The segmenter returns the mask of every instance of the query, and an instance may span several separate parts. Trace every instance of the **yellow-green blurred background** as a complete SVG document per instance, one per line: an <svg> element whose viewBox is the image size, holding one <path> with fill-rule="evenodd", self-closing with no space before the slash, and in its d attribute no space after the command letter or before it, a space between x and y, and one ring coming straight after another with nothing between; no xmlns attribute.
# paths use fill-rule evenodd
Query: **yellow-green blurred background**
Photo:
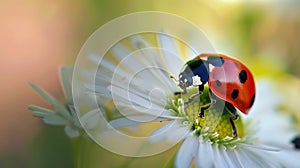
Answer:
<svg viewBox="0 0 300 168"><path fill-rule="evenodd" d="M65 135L62 127L52 127L43 125L39 119L32 117L31 111L27 110L27 105L32 104L49 107L28 85L29 81L34 82L57 97L63 99L58 73L60 65L72 65L76 58L77 54L87 38L99 27L112 19L132 12L150 10L169 12L184 17L199 26L206 34L218 51L237 57L242 60L253 70L256 77L267 76L274 78L279 78L286 75L300 76L300 61L299 57L300 51L300 0L255 0L250 2L241 0L218 0L206 1L196 0L186 1L180 0L156 1L147 1L133 0L129 1L63 0L59 1L47 0L0 0L0 7L0 87L1 91L0 104L0 167L125 167L123 166L134 167L142 164L146 164L151 167L164 165L175 151L174 149L158 156L140 159L121 157L110 153L93 144L81 139L70 140Z"/></svg>

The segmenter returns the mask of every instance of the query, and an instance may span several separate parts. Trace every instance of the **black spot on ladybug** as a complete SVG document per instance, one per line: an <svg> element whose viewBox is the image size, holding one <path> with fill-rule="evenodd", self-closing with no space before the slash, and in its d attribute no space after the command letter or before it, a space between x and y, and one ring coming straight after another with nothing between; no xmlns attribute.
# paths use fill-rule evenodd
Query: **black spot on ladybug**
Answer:
<svg viewBox="0 0 300 168"><path fill-rule="evenodd" d="M253 104L255 99L255 94L254 94L251 99L250 106L251 108Z"/></svg>
<svg viewBox="0 0 300 168"><path fill-rule="evenodd" d="M231 94L231 98L234 99L236 99L237 98L239 94L239 90L238 89L234 89Z"/></svg>
<svg viewBox="0 0 300 168"><path fill-rule="evenodd" d="M219 88L222 84L219 80L216 80L216 83Z"/></svg>
<svg viewBox="0 0 300 168"><path fill-rule="evenodd" d="M299 151L300 147L300 136L297 136L291 141L294 145L295 149L298 149Z"/></svg>
<svg viewBox="0 0 300 168"><path fill-rule="evenodd" d="M245 83L247 79L247 72L245 70L241 70L243 71L240 71L239 75L239 79L241 83Z"/></svg>

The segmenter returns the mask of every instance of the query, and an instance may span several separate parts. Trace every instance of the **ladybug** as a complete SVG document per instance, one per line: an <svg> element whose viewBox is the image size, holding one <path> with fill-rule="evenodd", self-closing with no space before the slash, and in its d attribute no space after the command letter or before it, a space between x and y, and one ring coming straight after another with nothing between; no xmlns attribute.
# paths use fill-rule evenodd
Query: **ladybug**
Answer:
<svg viewBox="0 0 300 168"><path fill-rule="evenodd" d="M238 114L236 108L242 112L242 113L247 114L252 106L254 102L255 98L255 85L253 76L248 68L244 64L237 60L229 56L222 54L200 54L193 59L187 62L183 67L179 75L179 81L178 85L183 91L181 94L187 93L187 87L194 86L198 87L198 93L191 96L184 104L187 105L192 102L194 98L203 93L205 83L208 83L208 85L211 97L211 103L205 105L200 108L199 117L204 119L204 110L208 109L210 106L218 101L225 101L225 107L234 115L229 119L233 129L233 134L236 138L237 134L235 125L233 121L238 118Z"/></svg>

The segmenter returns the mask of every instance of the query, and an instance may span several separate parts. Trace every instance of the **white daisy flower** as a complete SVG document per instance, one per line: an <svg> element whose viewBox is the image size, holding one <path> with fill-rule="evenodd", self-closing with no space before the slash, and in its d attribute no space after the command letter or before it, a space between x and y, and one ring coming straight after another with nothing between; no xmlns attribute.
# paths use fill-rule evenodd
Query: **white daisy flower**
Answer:
<svg viewBox="0 0 300 168"><path fill-rule="evenodd" d="M300 163L298 159L300 155L299 151L295 148L295 144L292 142L295 138L299 134L296 127L291 115L287 113L285 109L280 108L281 106L286 105L286 94L281 92L277 92L279 89L279 87L275 85L276 81L268 78L264 78L257 81L257 95L256 102L253 107L251 114L249 115L249 119L255 122L259 127L256 132L255 136L259 137L260 141L266 144L269 144L280 148L279 155L283 161L284 165L290 165L288 167L299 167ZM280 85L280 89L284 90Z"/></svg>
<svg viewBox="0 0 300 168"><path fill-rule="evenodd" d="M61 125L65 126L65 132L69 138L75 138L79 136L80 134L81 126L78 119L77 118L75 110L73 106L71 87L72 69L73 68L62 67L61 70L61 80L65 95L67 99L66 103L64 104L62 103L51 95L36 85L32 83L30 83L31 87L50 104L51 104L54 110L48 109L41 107L33 105L29 105L28 109L34 111L33 115L36 117L42 118L42 120L45 124L52 125Z"/></svg>
<svg viewBox="0 0 300 168"><path fill-rule="evenodd" d="M30 82L31 87L53 107L54 110L41 107L34 105L29 105L28 108L29 110L33 111L33 116L41 118L44 123L48 125L59 126L64 126L64 129L67 136L71 138L76 138L80 136L82 132L82 125L89 128L93 128L97 127L97 122L94 118L98 115L96 110L94 110L81 117L79 122L78 118L74 108L71 85L73 69L72 67L61 67L60 72L60 77L66 101L63 103L44 90L38 86Z"/></svg>
<svg viewBox="0 0 300 168"><path fill-rule="evenodd" d="M183 141L176 155L174 167L189 167L193 165L197 167L286 167L300 165L299 163L292 163L288 162L298 157L289 153L289 158L282 159L282 156L286 156L276 148L270 147L262 144L260 138L266 135L255 136L256 129L252 129L254 125L240 117L235 123L238 134L236 138L232 134L232 128L229 119L231 115L226 108L214 105L205 111L205 119L198 118L199 107L209 103L210 99L208 90L206 87L199 101L194 101L188 105L184 104L197 90L193 89L189 89L189 93L181 96L175 94L181 91L170 76L178 76L180 70L184 63L177 55L181 55L176 43L167 35L159 34L157 37L157 43L150 44L143 39L137 36L132 37L129 43L124 45L118 44L112 48L111 53L100 61L96 56L89 56L97 65L100 62L98 71L95 81L95 87L86 86L90 92L95 93L99 98L100 105L105 105L112 100L117 112L110 117L109 124L115 128L120 128L142 124L150 122L165 122L165 124L151 134L148 138L149 142L176 142ZM188 54L187 58L193 58L196 54L188 48L184 51ZM278 130L271 130L276 135ZM253 118L254 121L258 116Z"/></svg>

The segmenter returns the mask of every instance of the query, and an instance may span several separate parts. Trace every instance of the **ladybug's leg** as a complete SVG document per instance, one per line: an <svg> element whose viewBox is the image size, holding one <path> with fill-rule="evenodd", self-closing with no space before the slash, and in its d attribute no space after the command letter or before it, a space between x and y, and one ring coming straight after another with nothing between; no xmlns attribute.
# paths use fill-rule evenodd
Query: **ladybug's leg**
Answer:
<svg viewBox="0 0 300 168"><path fill-rule="evenodd" d="M200 111L198 116L203 119L205 117L204 112L206 110L212 106L212 105L216 103L216 100L213 98L214 96L211 91L210 89L209 89L211 97L210 96L211 102L200 107Z"/></svg>
<svg viewBox="0 0 300 168"><path fill-rule="evenodd" d="M200 114L199 112L198 116L203 119L205 117L204 112L206 110L213 104L211 103L207 103L209 104L204 105L201 107L200 108Z"/></svg>
<svg viewBox="0 0 300 168"><path fill-rule="evenodd" d="M185 105L185 106L190 104L196 97L202 94L204 89L204 85L202 84L203 85L199 85L198 88L198 92L194 94L184 103Z"/></svg>
<svg viewBox="0 0 300 168"><path fill-rule="evenodd" d="M209 103L200 107L200 112L198 116L203 119L205 117L204 112L206 110L212 106L212 105L216 103L216 100L212 99L211 103Z"/></svg>
<svg viewBox="0 0 300 168"><path fill-rule="evenodd" d="M234 116L230 117L230 121L233 131L233 136L236 137L237 137L237 132L236 127L234 123L234 120L237 120L239 116L236 109L233 105L228 102L226 102L225 105L227 108L233 115Z"/></svg>
<svg viewBox="0 0 300 168"><path fill-rule="evenodd" d="M198 87L198 94L202 95L201 94L203 93L204 89L204 84L200 85Z"/></svg>

